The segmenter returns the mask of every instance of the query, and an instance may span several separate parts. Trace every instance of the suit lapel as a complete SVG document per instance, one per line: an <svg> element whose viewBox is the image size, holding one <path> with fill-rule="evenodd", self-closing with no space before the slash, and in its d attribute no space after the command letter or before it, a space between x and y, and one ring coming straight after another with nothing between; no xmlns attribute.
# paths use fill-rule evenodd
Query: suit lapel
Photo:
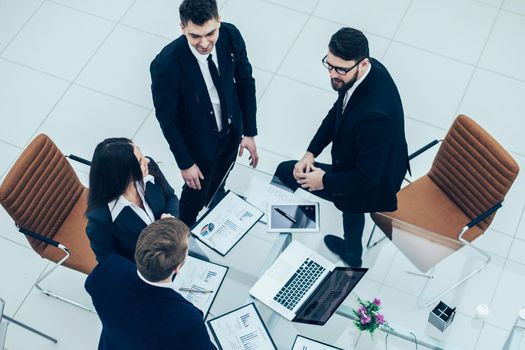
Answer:
<svg viewBox="0 0 525 350"><path fill-rule="evenodd" d="M228 52L227 38L223 38L227 33L223 33L219 37L219 39L216 44L216 48L217 56L219 67L220 78L224 87L227 88L228 85L225 77L233 77L233 59L232 54Z"/></svg>
<svg viewBox="0 0 525 350"><path fill-rule="evenodd" d="M149 206L153 212L155 218L159 218L164 208L164 195L160 186L154 184L150 182L146 183L145 199Z"/></svg>
<svg viewBox="0 0 525 350"><path fill-rule="evenodd" d="M140 233L146 226L145 222L127 205L118 215L115 221L118 225L126 229L127 231L135 233L138 232Z"/></svg>
<svg viewBox="0 0 525 350"><path fill-rule="evenodd" d="M203 106L203 112L207 115L209 115L208 111L213 110L211 102L205 82L197 60L190 50L186 38L184 38L186 44L182 46L184 46L182 57L183 61L182 68L185 72L190 82L193 86L195 90L196 99L199 105Z"/></svg>

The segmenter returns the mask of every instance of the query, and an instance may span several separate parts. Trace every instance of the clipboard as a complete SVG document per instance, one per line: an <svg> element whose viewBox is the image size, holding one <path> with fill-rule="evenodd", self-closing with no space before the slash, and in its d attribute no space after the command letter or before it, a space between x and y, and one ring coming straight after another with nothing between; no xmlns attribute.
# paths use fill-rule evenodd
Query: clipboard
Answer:
<svg viewBox="0 0 525 350"><path fill-rule="evenodd" d="M234 247L259 220L264 214L261 210L249 203L238 195L233 192L228 190L219 203L205 213L191 228L191 234L205 245L222 256L224 256ZM234 237L226 237L228 234L228 230L234 230L238 224L243 225L242 231L232 235ZM218 241L224 238L226 242L222 242L218 244L213 244L214 240Z"/></svg>
<svg viewBox="0 0 525 350"><path fill-rule="evenodd" d="M233 350L238 349L231 346L223 345L220 341L231 343L232 341L243 349L259 346L255 348L262 350L278 350L278 349L261 317L254 303L253 302L217 317L206 322L216 343L220 350ZM226 331L228 334L221 333L220 331Z"/></svg>
<svg viewBox="0 0 525 350"><path fill-rule="evenodd" d="M344 349L327 344L311 338L300 335L297 335L292 346L291 350L344 350Z"/></svg>
<svg viewBox="0 0 525 350"><path fill-rule="evenodd" d="M187 261L179 273L175 278L173 284L173 289L183 296L187 300L200 310L202 311L204 320L206 318L221 287L228 271L230 267L189 256ZM189 291L180 291L180 288L186 288L196 290L210 289L213 288L213 293L204 293ZM205 272L206 266L215 266L213 270L209 269ZM201 279L195 282L196 277ZM216 281L217 277L220 280Z"/></svg>

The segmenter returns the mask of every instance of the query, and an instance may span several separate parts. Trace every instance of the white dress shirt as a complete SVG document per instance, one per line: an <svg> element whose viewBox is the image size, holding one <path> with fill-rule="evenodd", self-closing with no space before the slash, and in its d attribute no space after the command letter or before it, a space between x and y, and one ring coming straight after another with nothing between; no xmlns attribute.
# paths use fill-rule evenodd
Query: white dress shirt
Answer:
<svg viewBox="0 0 525 350"><path fill-rule="evenodd" d="M136 181L135 184L139 195L143 203L144 209L131 202L122 195L120 195L117 199L112 201L108 203L108 205L111 215L113 221L115 221L118 216L123 209L128 206L148 225L155 221L154 215L145 198L145 186L148 181L154 183L154 178L152 175L148 175L141 181Z"/></svg>
<svg viewBox="0 0 525 350"><path fill-rule="evenodd" d="M220 132L222 129L221 108L219 95L217 90L214 84L208 65L207 59L210 54L201 54L192 46L188 43L191 51L197 60L199 67L205 82L212 105L215 118L217 123L218 129ZM220 73L220 67L219 69L215 45L211 52L212 56L212 59L216 66Z"/></svg>
<svg viewBox="0 0 525 350"><path fill-rule="evenodd" d="M343 100L343 108L342 106L343 111L343 113L349 100L352 95L357 88L361 83L366 78L369 73L371 69L371 62L369 62L367 71L364 74L361 78L357 80L354 84L346 93Z"/></svg>
<svg viewBox="0 0 525 350"><path fill-rule="evenodd" d="M141 280L150 285L158 287L167 288L173 288L173 283L167 283L153 282L149 281L144 277L143 277L141 273L137 270L137 274Z"/></svg>

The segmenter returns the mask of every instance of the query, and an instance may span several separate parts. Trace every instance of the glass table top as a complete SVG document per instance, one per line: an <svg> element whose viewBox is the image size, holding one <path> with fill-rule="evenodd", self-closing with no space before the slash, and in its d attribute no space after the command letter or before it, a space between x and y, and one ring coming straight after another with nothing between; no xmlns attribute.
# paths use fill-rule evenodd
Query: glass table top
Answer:
<svg viewBox="0 0 525 350"><path fill-rule="evenodd" d="M450 331L442 333L426 324L431 307L423 308L422 304L430 299L445 286L456 281L464 265L470 268L475 260L462 243L413 227L407 224L384 217L385 225L391 225L390 239L364 253L364 267L370 267L369 271L332 318L323 327L290 322L250 296L249 290L257 280L271 265L292 239L299 241L341 267L343 263L324 246L323 238L326 233L342 233L341 212L330 203L318 198L307 192L299 190L294 193L273 180L273 175L236 163L225 181L225 188L239 195L265 213L268 203L317 201L321 205L321 232L311 233L269 233L264 215L226 256L222 256L201 245L211 261L231 267L210 311L208 319L221 315L248 303L254 302L279 349L291 349L293 342L298 334L346 349L352 349L361 336L349 319L351 308L356 306L357 297L372 299L377 296L381 298L381 291L386 289L401 290L408 282L421 287L420 293L413 293L399 298L385 297L384 304L384 315L396 331L398 337L390 337L390 342L400 341L405 342L400 348L410 348L414 347L413 334L417 337L420 348L433 348L460 349L462 346L454 346L456 336L450 337ZM403 260L400 267L393 263L387 276L380 276L374 270L374 264L382 264L385 257L399 254ZM364 237L368 237L368 232L365 227ZM454 328L454 322L449 328Z"/></svg>

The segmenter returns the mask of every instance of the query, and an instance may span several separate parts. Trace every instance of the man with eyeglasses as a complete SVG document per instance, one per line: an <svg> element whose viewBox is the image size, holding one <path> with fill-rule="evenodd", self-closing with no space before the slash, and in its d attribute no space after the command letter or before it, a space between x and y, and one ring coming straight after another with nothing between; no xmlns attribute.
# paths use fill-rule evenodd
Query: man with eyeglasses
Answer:
<svg viewBox="0 0 525 350"><path fill-rule="evenodd" d="M180 20L183 34L164 48L151 63L152 94L157 118L185 182L179 203L180 217L188 226L194 224L199 211L210 201L217 190L225 192L219 185L235 160L238 148L240 157L245 149L249 152L252 166L257 167L258 155L254 138L257 134L255 84L250 63L247 56L245 43L238 29L234 25L220 21L216 0L183 0L179 8Z"/></svg>
<svg viewBox="0 0 525 350"><path fill-rule="evenodd" d="M322 63L328 70L332 88L338 92L338 99L328 113L310 143L304 156L298 161L289 161L279 164L275 175L293 190L301 187L322 198L332 201L343 214L344 239L334 235L325 235L324 240L327 247L348 265L357 267L362 265L362 237L365 220L364 213L397 210L396 194L408 168L408 157L404 129L404 116L401 100L395 84L385 67L378 61L370 57L367 38L362 32L351 28L342 28L333 35L329 43L327 55L322 59ZM332 164L317 163L314 159L331 143Z"/></svg>

